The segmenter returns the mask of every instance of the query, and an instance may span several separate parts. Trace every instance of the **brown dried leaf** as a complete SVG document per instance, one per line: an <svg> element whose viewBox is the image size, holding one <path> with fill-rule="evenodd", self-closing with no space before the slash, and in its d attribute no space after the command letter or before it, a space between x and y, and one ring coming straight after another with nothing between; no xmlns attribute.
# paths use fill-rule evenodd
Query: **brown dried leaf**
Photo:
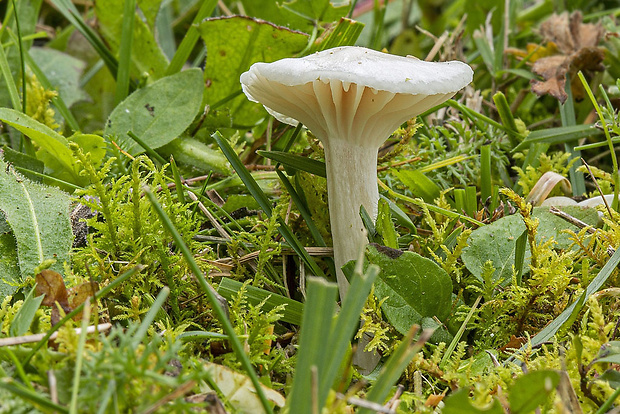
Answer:
<svg viewBox="0 0 620 414"><path fill-rule="evenodd" d="M95 282L86 282L81 284L70 289L68 294L70 307L72 310L84 303L88 298L92 298L95 294L98 289L98 284ZM93 301L91 301L91 314L96 313L96 303ZM73 319L77 321L82 319L82 313L80 312L79 314L75 315Z"/></svg>
<svg viewBox="0 0 620 414"><path fill-rule="evenodd" d="M571 194L571 185L569 180L565 177L553 171L548 171L543 174L530 191L526 199L527 202L535 206L539 206L558 185L561 185L562 191L566 194Z"/></svg>
<svg viewBox="0 0 620 414"><path fill-rule="evenodd" d="M68 297L68 293L62 276L57 272L52 270L46 269L37 274L35 278L37 284L36 287L36 291L37 295L45 295L41 305L48 306L53 306L57 302L61 305L63 309L69 309Z"/></svg>
<svg viewBox="0 0 620 414"><path fill-rule="evenodd" d="M430 394L426 401L424 405L427 407L437 407L441 401L442 401L445 396L442 394L436 395L438 394Z"/></svg>
<svg viewBox="0 0 620 414"><path fill-rule="evenodd" d="M527 338L523 337L517 337L514 335L512 335L508 343L499 349L502 352L507 352L512 349L519 349L521 346L527 342Z"/></svg>
<svg viewBox="0 0 620 414"><path fill-rule="evenodd" d="M539 96L549 94L564 103L568 97L565 91L566 74L570 66L570 59L565 56L559 55L538 59L534 64L532 70L535 73L543 77L544 81L532 80L532 91Z"/></svg>
<svg viewBox="0 0 620 414"><path fill-rule="evenodd" d="M570 16L565 12L559 15L555 14L541 24L540 33L545 40L556 43L558 47L564 54L568 55L573 53L584 47L596 47L606 31L601 24L582 24L583 17L580 11L575 11Z"/></svg>
<svg viewBox="0 0 620 414"><path fill-rule="evenodd" d="M583 99L584 92L581 84L578 80L576 74L581 70L596 71L604 70L602 63L604 56L603 51L597 47L605 32L601 24L583 24L581 12L577 11L569 16L567 12L560 15L554 14L541 25L540 32L547 44L555 44L562 54L539 58L535 62L531 71L543 77L544 81L532 80L532 91L540 96L548 93L564 103L568 97L565 91L566 75L569 74L571 78L571 88L576 100Z"/></svg>

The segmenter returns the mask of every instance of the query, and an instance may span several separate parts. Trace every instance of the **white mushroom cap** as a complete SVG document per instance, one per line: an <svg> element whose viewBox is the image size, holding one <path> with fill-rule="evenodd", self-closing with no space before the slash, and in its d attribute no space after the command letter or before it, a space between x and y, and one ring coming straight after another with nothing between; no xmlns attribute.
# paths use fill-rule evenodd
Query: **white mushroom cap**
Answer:
<svg viewBox="0 0 620 414"><path fill-rule="evenodd" d="M261 103L281 121L295 125L299 120L328 146L326 140L335 138L351 140L359 145L379 146L401 123L452 97L456 92L471 82L473 75L472 69L464 62L427 62L411 57L401 57L360 47L349 46L326 50L301 58L289 58L270 63L256 63L240 77L244 92L250 100Z"/></svg>

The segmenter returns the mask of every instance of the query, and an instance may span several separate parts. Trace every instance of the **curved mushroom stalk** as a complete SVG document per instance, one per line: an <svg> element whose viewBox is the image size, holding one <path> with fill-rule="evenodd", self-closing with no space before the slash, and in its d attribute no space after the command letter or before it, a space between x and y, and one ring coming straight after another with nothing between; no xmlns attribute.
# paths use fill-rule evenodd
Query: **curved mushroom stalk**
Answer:
<svg viewBox="0 0 620 414"><path fill-rule="evenodd" d="M342 139L329 139L329 145L325 145L325 155L329 211L337 279L341 298L345 296L348 287L348 283L341 269L348 261L357 259L361 251L367 243L367 239L365 229L359 214L360 207L362 204L372 219L376 219L378 201L379 197L377 183L376 167L377 163L377 148L353 145Z"/></svg>

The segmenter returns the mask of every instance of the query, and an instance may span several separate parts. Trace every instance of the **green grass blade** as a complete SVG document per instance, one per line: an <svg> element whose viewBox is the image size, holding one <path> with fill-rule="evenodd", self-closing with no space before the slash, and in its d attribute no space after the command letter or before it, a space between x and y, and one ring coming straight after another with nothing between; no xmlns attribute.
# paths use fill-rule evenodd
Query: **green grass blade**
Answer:
<svg viewBox="0 0 620 414"><path fill-rule="evenodd" d="M182 41L172 59L166 71L166 76L174 74L180 71L188 59L199 38L199 33L196 26L204 19L211 15L217 4L217 0L204 0L191 25Z"/></svg>
<svg viewBox="0 0 620 414"><path fill-rule="evenodd" d="M422 208L422 207L426 208L430 211L440 214L452 219L457 218L475 225L483 227L484 223L472 218L462 214L451 211L435 205L424 202L422 199L415 199L396 192L383 183L384 182L379 181L379 184L382 189L388 192L393 198L401 200L415 205Z"/></svg>
<svg viewBox="0 0 620 414"><path fill-rule="evenodd" d="M272 151L258 150L257 154L282 164L287 170L291 169L295 171L304 171L321 177L326 178L326 168L324 162L312 159L302 156L282 151Z"/></svg>
<svg viewBox="0 0 620 414"><path fill-rule="evenodd" d="M229 341L239 361L249 377L262 404L265 412L272 413L271 404L267 399L257 375L238 337L237 337L233 327L224 310L216 297L214 289L208 283L188 247L153 193L147 187L144 190L165 228L172 236L177 248L181 251L186 261L212 306L214 312L223 329L224 333L229 336Z"/></svg>
<svg viewBox="0 0 620 414"><path fill-rule="evenodd" d="M69 320L82 311L85 305L84 302L64 317L48 331L44 338L39 341L25 358L24 365L27 364L40 348L44 346L52 335ZM95 293L94 298L98 300L106 296L109 292L140 271L145 267L141 265L137 265L124 273L112 281L112 282Z"/></svg>
<svg viewBox="0 0 620 414"><path fill-rule="evenodd" d="M83 189L83 187L56 178L43 173L20 167L14 165L13 168L18 171L24 173L31 174L38 177L45 179L60 185L75 189Z"/></svg>
<svg viewBox="0 0 620 414"><path fill-rule="evenodd" d="M340 367L348 349L352 338L359 325L360 315L370 292L373 284L380 270L379 266L371 265L365 273L362 273L361 269L357 269L343 302L341 308L330 335L324 345L329 351L322 364L322 369L319 370L320 380L318 399L319 407L323 407L331 387L335 381Z"/></svg>
<svg viewBox="0 0 620 414"><path fill-rule="evenodd" d="M172 170L173 175L175 184L175 188L177 195L177 199L181 204L186 202L184 194L185 188L182 183L181 176L178 169L175 161L173 156L171 154L170 161L170 166Z"/></svg>
<svg viewBox="0 0 620 414"><path fill-rule="evenodd" d="M455 188L454 190L455 208L459 213L466 212L466 194L465 189L459 188Z"/></svg>
<svg viewBox="0 0 620 414"><path fill-rule="evenodd" d="M163 165L166 164L166 160L158 153L154 150L140 138L132 131L127 131L127 135L131 138L137 143L146 151L148 155L155 159Z"/></svg>
<svg viewBox="0 0 620 414"><path fill-rule="evenodd" d="M32 287L24 300L22 305L14 316L9 328L9 336L20 336L25 334L29 329L34 319L36 311L39 309L40 305L44 298L43 295L35 297L35 287Z"/></svg>
<svg viewBox="0 0 620 414"><path fill-rule="evenodd" d="M250 193L255 199L268 217L271 217L272 213L271 205L267 197L258 185L250 173L245 167L237 155L227 141L218 131L213 134L212 136ZM295 251L310 268L314 275L319 276L324 276L323 272L316 264L312 258L311 258L283 220L279 217L278 221L280 225L278 229L281 234Z"/></svg>
<svg viewBox="0 0 620 414"><path fill-rule="evenodd" d="M281 320L288 323L299 325L301 322L304 306L302 303L288 298L287 297L252 286L245 286L245 297L249 304L257 305L267 298L267 300L263 306L264 311L269 311L274 308L283 304L286 305ZM243 284L235 280L223 277L217 290L224 298L231 300L236 297Z"/></svg>
<svg viewBox="0 0 620 414"><path fill-rule="evenodd" d="M14 17L15 21L17 35L16 44L19 51L21 72L22 94L22 112L26 114L27 102L27 93L26 70L26 65L24 55L23 40L21 34L19 18L19 13L15 13ZM15 0L12 0L13 9L17 11Z"/></svg>
<svg viewBox="0 0 620 414"><path fill-rule="evenodd" d="M325 38L325 33L321 35L321 40L314 42L310 50L309 54L320 51L336 47L354 45L362 31L364 27L363 23L352 20L348 18L341 18L336 26L332 28L330 32Z"/></svg>
<svg viewBox="0 0 620 414"><path fill-rule="evenodd" d="M146 335L149 328L152 324L161 308L166 300L170 292L170 287L164 286L159 293L151 306L149 310L142 320L132 339L134 349L137 349L138 346L142 341Z"/></svg>
<svg viewBox="0 0 620 414"><path fill-rule="evenodd" d="M602 135L603 131L594 127L594 125L582 125L566 126L534 131L529 134L524 140L511 151L513 153L527 148L535 143L542 143L553 144L569 142L584 138Z"/></svg>
<svg viewBox="0 0 620 414"><path fill-rule="evenodd" d="M479 296L474 303L471 308L462 324L452 340L446 349L439 365L439 369L444 369L445 365L448 361L456 348L462 337L470 320L473 316L477 307L482 299L482 296Z"/></svg>
<svg viewBox="0 0 620 414"><path fill-rule="evenodd" d="M118 70L116 80L115 102L117 104L124 100L128 95L129 91L132 49L134 33L133 34L135 16L136 0L125 0L124 5L122 26L121 37L122 41L120 42L119 53Z"/></svg>
<svg viewBox="0 0 620 414"><path fill-rule="evenodd" d="M573 196L580 196L586 193L584 174L575 170L583 165L581 159L581 151L575 148L573 143L565 143L564 145L565 151L571 154L571 159L578 159L570 166L569 175ZM567 74L565 89L568 97L564 104L559 103L560 114L563 127L564 126L572 126L576 125L575 111L571 83L570 78L570 74Z"/></svg>
<svg viewBox="0 0 620 414"><path fill-rule="evenodd" d="M607 141L600 141L602 142L592 143L574 147L574 150L579 151L587 150L602 147L608 146L609 145ZM615 137L611 138L611 144L616 144L620 143L620 137Z"/></svg>
<svg viewBox="0 0 620 414"><path fill-rule="evenodd" d="M492 97L499 115L502 122L506 128L512 147L516 146L520 142L522 138L518 132L517 126L509 105L505 96L502 92L498 92Z"/></svg>
<svg viewBox="0 0 620 414"><path fill-rule="evenodd" d="M492 172L491 159L491 149L490 145L485 145L480 148L481 165L480 169L481 189L481 202L484 204L488 198L492 196L492 177L491 170Z"/></svg>
<svg viewBox="0 0 620 414"><path fill-rule="evenodd" d="M17 87L11 73L9 65L4 48L0 44L0 69L4 78L13 109L21 111L22 108L21 101Z"/></svg>
<svg viewBox="0 0 620 414"><path fill-rule="evenodd" d="M619 386L612 394L600 407L596 412L595 414L603 414L612 411L608 411L613 407L614 402L620 395L620 388Z"/></svg>
<svg viewBox="0 0 620 414"><path fill-rule="evenodd" d="M466 211L468 215L473 217L477 209L477 194L476 190L477 190L475 186L467 186L465 189L465 193Z"/></svg>
<svg viewBox="0 0 620 414"><path fill-rule="evenodd" d="M87 330L89 323L91 310L90 299L87 299L85 304L81 322L81 331L78 340L78 344L76 352L76 356L73 381L72 386L71 399L69 409L70 414L78 414L78 400L80 379L84 357L85 344L87 335Z"/></svg>
<svg viewBox="0 0 620 414"><path fill-rule="evenodd" d="M59 95L52 98L52 102L65 120L70 129L77 132L79 128L77 121L64 102ZM27 65L37 78L37 79L46 90L53 90L55 89L43 71L39 67L29 53L25 53L24 57ZM13 32L9 31L13 41L17 42L17 38Z"/></svg>
<svg viewBox="0 0 620 414"><path fill-rule="evenodd" d="M402 342L389 358L383 367L377 379L368 392L366 398L368 400L382 405L389 393L391 388L398 379L411 360L422 348L425 342L429 339L434 330L424 330L417 341L411 345L413 337L417 331L417 326L414 325ZM362 409L358 413L369 414L373 413L368 409Z"/></svg>
<svg viewBox="0 0 620 414"><path fill-rule="evenodd" d="M116 78L118 70L118 62L110 50L106 46L99 36L83 19L74 4L69 0L51 0L51 2L56 8L87 40L103 60L114 77Z"/></svg>
<svg viewBox="0 0 620 414"><path fill-rule="evenodd" d="M116 393L116 381L112 378L108 383L105 390L103 391L101 400L99 408L96 414L105 414L108 405L112 397L112 395Z"/></svg>
<svg viewBox="0 0 620 414"><path fill-rule="evenodd" d="M283 152L288 152L294 144L299 136L301 130L304 125L299 122L287 139L283 139L279 141L274 145L274 149L279 149L281 148ZM280 142L283 144L280 146Z"/></svg>
<svg viewBox="0 0 620 414"><path fill-rule="evenodd" d="M9 381L4 380L0 382L0 388L1 388L33 404L33 405L48 409L53 412L61 414L68 414L69 412L66 408L54 403L38 393L26 388L22 385L11 380Z"/></svg>
<svg viewBox="0 0 620 414"><path fill-rule="evenodd" d="M271 203L268 198L261 189L256 182L227 141L219 132L215 132L212 136L217 143L224 154L233 167L239 177L245 185L248 190L268 217L271 217L272 213Z"/></svg>
<svg viewBox="0 0 620 414"><path fill-rule="evenodd" d="M297 207L313 238L318 246L325 247L326 243L320 233L313 220L310 212L293 186L285 175L281 172L276 170L277 173L289 194L291 198Z"/></svg>
<svg viewBox="0 0 620 414"><path fill-rule="evenodd" d="M620 175L618 163L616 155L610 134L606 119L589 85L581 71L578 74L579 78L591 101L597 114L606 138L606 141L609 147L613 169L612 178L614 182L614 198L611 207L617 210L618 206L620 187ZM609 101L604 89L602 87L602 93L608 103Z"/></svg>
<svg viewBox="0 0 620 414"><path fill-rule="evenodd" d="M312 367L320 368L322 361L326 361L325 338L329 337L334 313L338 290L337 285L318 278L309 278L307 284L307 299L302 319L297 363L291 391L287 403L290 408L299 414L313 414L313 400L314 396L312 390L317 388L318 384L313 384ZM319 371L318 381L321 382L321 372Z"/></svg>

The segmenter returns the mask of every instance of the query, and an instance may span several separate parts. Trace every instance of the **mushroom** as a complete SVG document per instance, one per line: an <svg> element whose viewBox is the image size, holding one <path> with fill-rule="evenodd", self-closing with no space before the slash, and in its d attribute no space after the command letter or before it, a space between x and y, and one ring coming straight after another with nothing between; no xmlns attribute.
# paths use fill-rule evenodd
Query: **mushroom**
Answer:
<svg viewBox="0 0 620 414"><path fill-rule="evenodd" d="M364 206L371 217L376 220L379 199L376 170L378 149L402 123L447 100L472 81L473 71L467 64L457 61L436 63L422 61L416 58L397 56L360 47L347 46L326 50L301 58L285 58L272 63L255 63L240 78L244 93L252 101L260 103L280 121L293 125L301 122L322 142L325 154L329 210L338 285L342 299L349 284L340 268L349 261L356 259L367 241L363 224L359 215L360 204Z"/></svg>

